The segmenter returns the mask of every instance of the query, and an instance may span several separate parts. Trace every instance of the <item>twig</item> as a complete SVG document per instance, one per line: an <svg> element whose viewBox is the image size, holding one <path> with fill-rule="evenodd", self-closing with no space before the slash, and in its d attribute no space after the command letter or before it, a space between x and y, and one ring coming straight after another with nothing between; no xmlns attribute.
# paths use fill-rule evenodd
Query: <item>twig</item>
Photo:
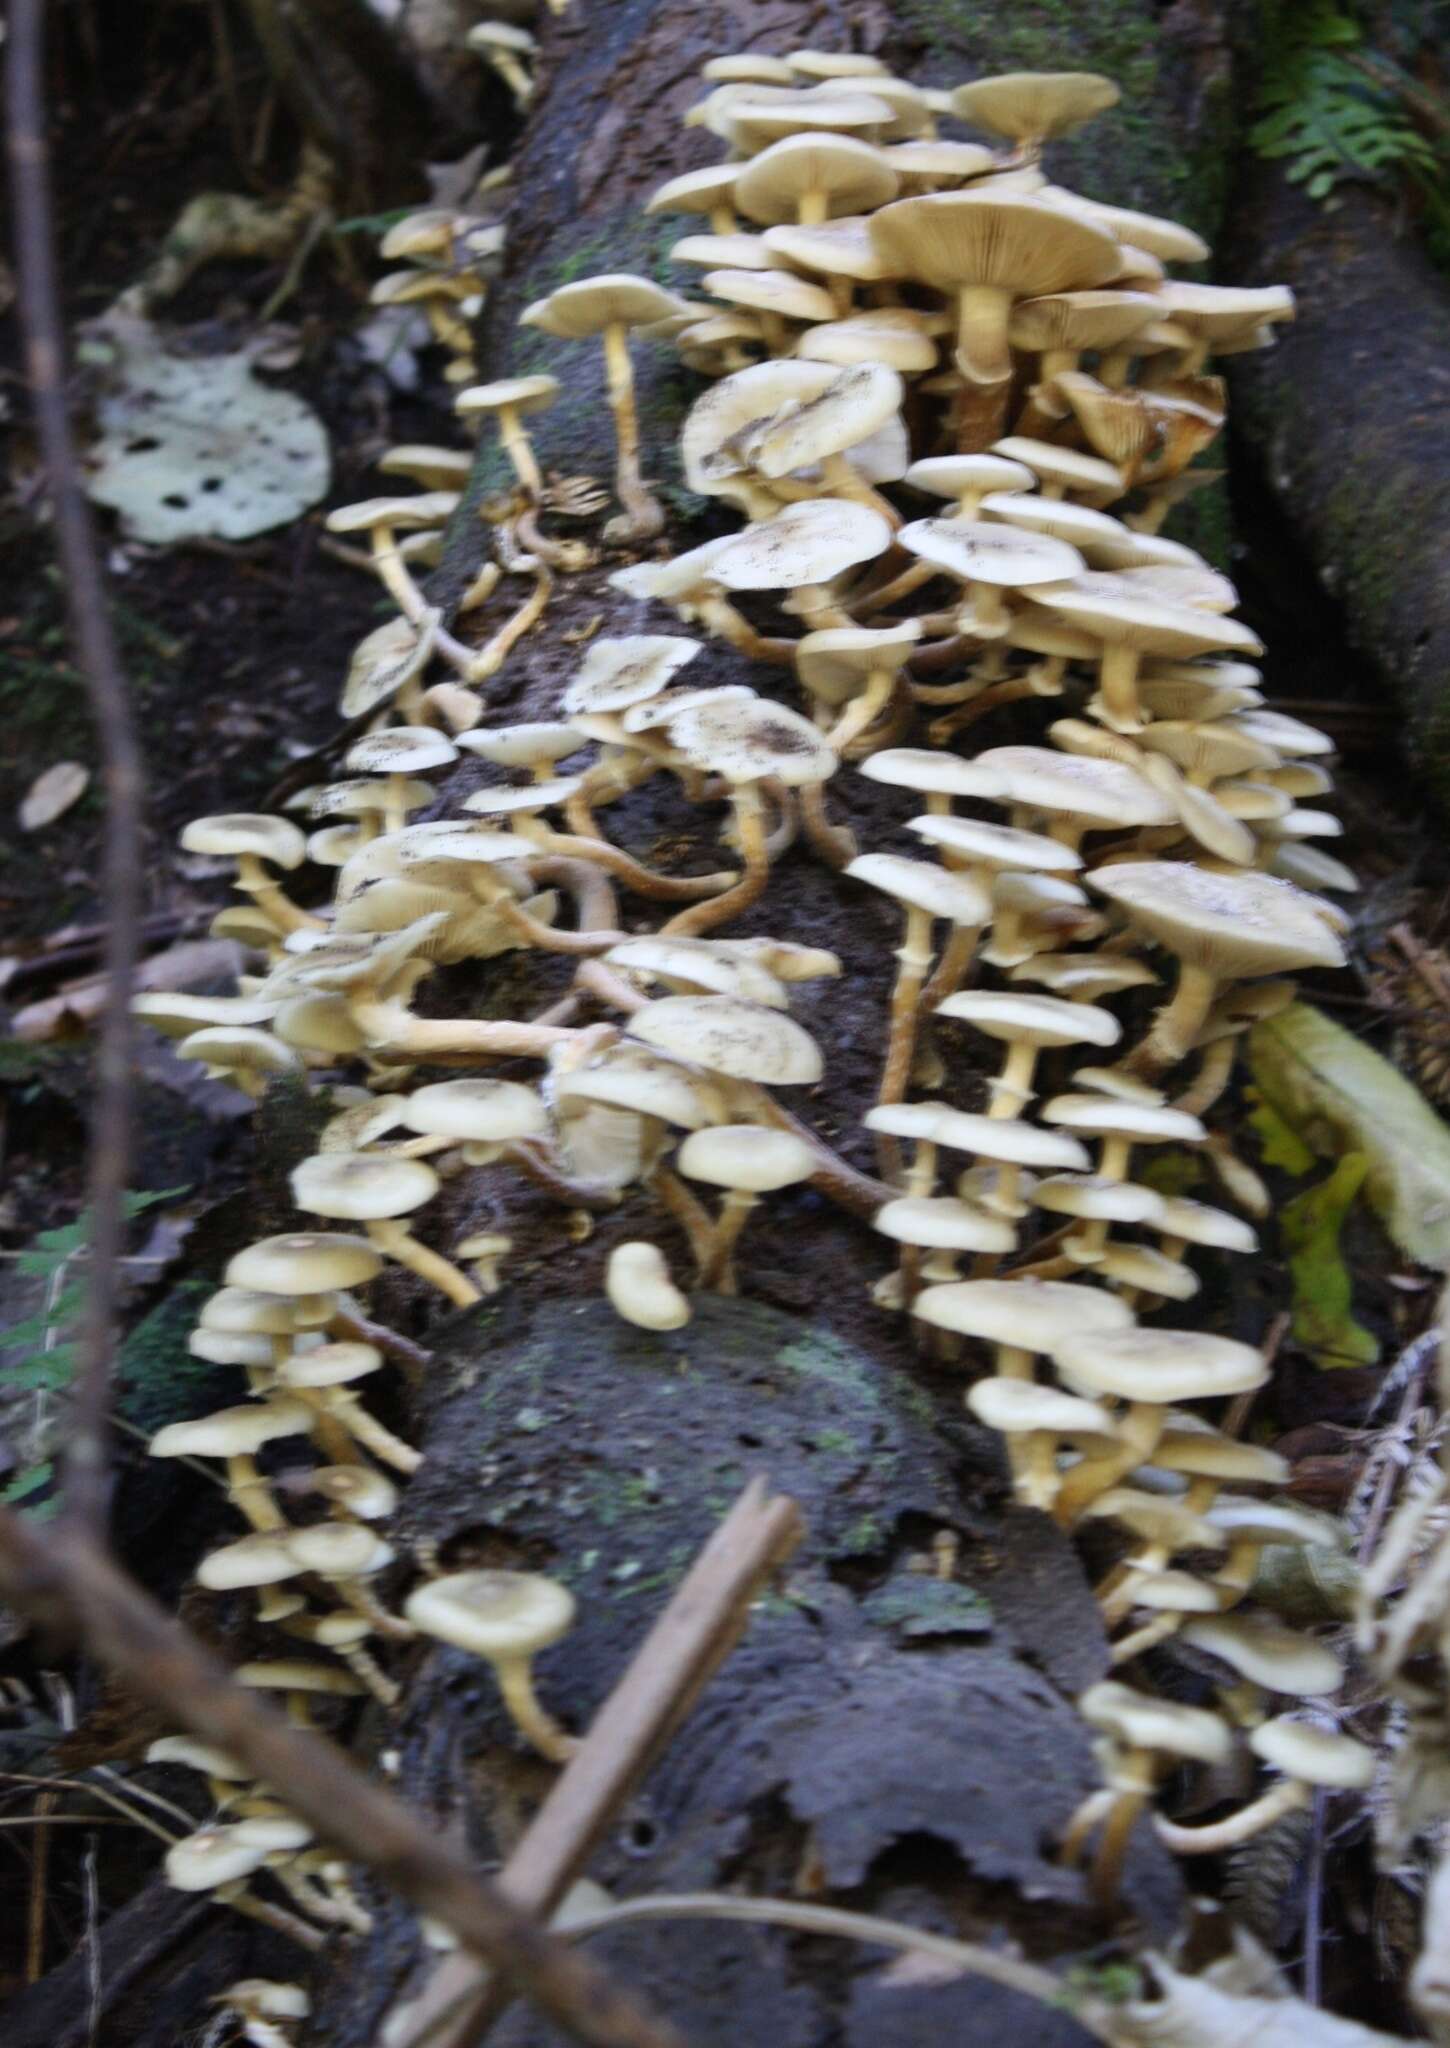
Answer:
<svg viewBox="0 0 1450 2048"><path fill-rule="evenodd" d="M142 861L140 756L106 600L90 513L80 480L66 408L63 340L45 126L43 0L13 0L9 14L6 84L7 135L15 219L17 298L39 441L51 493L75 659L84 679L100 745L106 805L102 866L106 931L103 957L109 989L97 1057L96 1101L92 1121L88 1195L92 1248L72 1429L65 1462L65 1508L78 1524L99 1531L108 1505L110 1375L119 1292L119 1262L124 1230L123 1201L131 1148L131 988L137 954Z"/></svg>
<svg viewBox="0 0 1450 2048"><path fill-rule="evenodd" d="M586 1736L503 1868L499 1884L508 1896L545 1919L556 1908L612 1818L745 1630L749 1604L763 1579L795 1549L803 1529L795 1502L769 1493L764 1478L752 1480L706 1544L594 1719ZM381 2033L390 2048L463 2048L500 2015L508 1999L497 1987L486 1990L486 1975L474 1958L454 1955L441 1962L417 1999L400 2009Z"/></svg>
<svg viewBox="0 0 1450 2048"><path fill-rule="evenodd" d="M110 1559L83 1525L71 1519L41 1533L11 1510L0 1509L0 1589L12 1604L42 1626L65 1626L130 1690L164 1709L194 1735L231 1753L344 1855L369 1868L422 1912L439 1920L559 2025L594 2048L684 2048L683 2037L607 1973L573 1954L474 1869L454 1847L420 1822L398 1798L357 1769L336 1745L296 1727L234 1682L225 1667Z"/></svg>

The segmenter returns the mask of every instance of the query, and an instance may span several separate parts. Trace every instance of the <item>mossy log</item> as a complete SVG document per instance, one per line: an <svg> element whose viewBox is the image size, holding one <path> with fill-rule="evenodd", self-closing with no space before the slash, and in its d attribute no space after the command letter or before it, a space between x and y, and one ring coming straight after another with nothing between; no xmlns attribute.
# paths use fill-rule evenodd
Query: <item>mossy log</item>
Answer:
<svg viewBox="0 0 1450 2048"><path fill-rule="evenodd" d="M1233 207L1235 274L1248 284L1284 281L1298 293L1298 317L1273 350L1239 357L1229 366L1240 457L1256 464L1309 553L1327 597L1339 610L1350 638L1398 700L1404 714L1407 755L1442 805L1450 801L1450 372L1445 355L1450 326L1450 290L1386 198L1347 186L1331 210L1313 203L1273 165L1249 162Z"/></svg>

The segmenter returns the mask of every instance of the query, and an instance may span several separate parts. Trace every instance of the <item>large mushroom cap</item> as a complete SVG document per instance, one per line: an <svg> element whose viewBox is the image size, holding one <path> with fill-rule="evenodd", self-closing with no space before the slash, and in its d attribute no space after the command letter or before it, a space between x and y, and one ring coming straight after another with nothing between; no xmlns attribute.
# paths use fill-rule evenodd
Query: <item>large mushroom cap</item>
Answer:
<svg viewBox="0 0 1450 2048"><path fill-rule="evenodd" d="M1061 350L1110 350L1118 347L1162 316L1162 302L1155 294L1101 289L1090 291L1057 293L1019 302L1013 309L1009 332L1015 348L1038 352Z"/></svg>
<svg viewBox="0 0 1450 2048"><path fill-rule="evenodd" d="M903 1197L884 1205L873 1218L873 1227L888 1237L919 1248L1002 1254L1015 1248L1016 1232L1006 1220L955 1196Z"/></svg>
<svg viewBox="0 0 1450 2048"><path fill-rule="evenodd" d="M823 629L803 636L795 645L796 672L814 698L829 705L843 702L857 691L868 676L878 672L897 673L904 666L921 635L920 621L911 619L880 629L851 627Z"/></svg>
<svg viewBox="0 0 1450 2048"><path fill-rule="evenodd" d="M655 696L701 651L701 642L681 636L651 635L609 636L593 642L563 695L562 708L568 715L617 711Z"/></svg>
<svg viewBox="0 0 1450 2048"><path fill-rule="evenodd" d="M950 871L935 864L888 854L867 854L853 859L844 872L851 878L883 891L908 907L966 928L980 927L989 921L992 911L991 895L979 879L967 873Z"/></svg>
<svg viewBox="0 0 1450 2048"><path fill-rule="evenodd" d="M774 263L788 262L795 266L827 275L846 276L860 282L880 282L888 279L892 272L870 235L870 216L853 214L816 224L782 223L767 229L762 240ZM815 337L810 335L802 338L801 350ZM917 321L931 319L930 315L915 315ZM904 312L906 308L873 310Z"/></svg>
<svg viewBox="0 0 1450 2048"><path fill-rule="evenodd" d="M950 1282L924 1289L913 1305L913 1313L936 1326L996 1344L1039 1353L1052 1352L1075 1332L1102 1332L1127 1329L1133 1322L1133 1313L1118 1295L1082 1285L1030 1279Z"/></svg>
<svg viewBox="0 0 1450 2048"><path fill-rule="evenodd" d="M1012 804L1086 820L1094 827L1160 825L1176 822L1175 805L1133 768L1116 761L1065 755L1045 748L1008 746L992 749L978 757L978 764L997 774Z"/></svg>
<svg viewBox="0 0 1450 2048"><path fill-rule="evenodd" d="M148 1454L155 1457L192 1456L230 1457L250 1455L267 1443L285 1435L307 1433L314 1419L310 1410L299 1402L282 1398L220 1410L204 1418L165 1425L151 1440Z"/></svg>
<svg viewBox="0 0 1450 2048"><path fill-rule="evenodd" d="M760 475L775 479L808 468L879 433L895 419L904 400L904 388L898 372L881 363L866 363L839 370L820 395L793 408L787 415L767 424L750 442L750 464ZM904 450L899 467L904 471L906 463Z"/></svg>
<svg viewBox="0 0 1450 2048"><path fill-rule="evenodd" d="M1087 1721L1123 1748L1156 1751L1209 1763L1224 1763L1232 1752L1233 1737L1226 1723L1214 1713L1177 1702L1159 1700L1137 1692L1117 1681L1103 1680L1088 1688L1078 1699L1078 1708Z"/></svg>
<svg viewBox="0 0 1450 2048"><path fill-rule="evenodd" d="M254 856L288 870L300 866L307 851L303 833L291 821L264 814L223 814L192 820L181 833L180 844L184 851L211 856Z"/></svg>
<svg viewBox="0 0 1450 2048"><path fill-rule="evenodd" d="M502 1570L478 1570L444 1576L414 1589L403 1607L406 1619L421 1632L488 1659L527 1658L560 1639L572 1625L576 1601L566 1588L543 1575Z"/></svg>
<svg viewBox="0 0 1450 2048"><path fill-rule="evenodd" d="M364 736L349 749L345 765L355 773L413 774L424 769L447 765L457 759L457 749L446 735L430 727L395 726Z"/></svg>
<svg viewBox="0 0 1450 2048"><path fill-rule="evenodd" d="M686 302L647 279L629 274L605 274L561 286L546 298L531 303L520 316L520 324L531 325L562 339L585 339L613 326L640 327L691 312Z"/></svg>
<svg viewBox="0 0 1450 2048"><path fill-rule="evenodd" d="M963 286L985 286L1030 296L1101 286L1111 280L1119 265L1118 245L1109 234L1032 197L970 190L899 200L872 216L872 233L879 249L897 273L951 292Z"/></svg>
<svg viewBox="0 0 1450 2048"><path fill-rule="evenodd" d="M1092 585L1050 586L1028 592L1034 601L1092 633L1106 645L1121 645L1145 653L1181 656L1231 648L1253 653L1262 651L1262 644L1253 632L1240 622L1158 596L1127 583L1119 589L1107 588L1098 580Z"/></svg>
<svg viewBox="0 0 1450 2048"><path fill-rule="evenodd" d="M372 1153L320 1153L300 1163L290 1177L294 1199L299 1207L313 1214L348 1220L385 1220L408 1212L432 1198L439 1186L436 1173L422 1161Z"/></svg>
<svg viewBox="0 0 1450 2048"><path fill-rule="evenodd" d="M863 1120L871 1131L967 1152L1008 1165L1084 1172L1089 1164L1088 1155L1078 1141L1023 1121L960 1111L938 1101L876 1105Z"/></svg>
<svg viewBox="0 0 1450 2048"><path fill-rule="evenodd" d="M839 759L810 720L789 708L759 697L716 698L686 708L667 728L672 742L690 764L722 776L739 785L772 776L790 787L825 781L835 772Z"/></svg>
<svg viewBox="0 0 1450 2048"><path fill-rule="evenodd" d="M1187 1400L1207 1399L1249 1391L1263 1384L1269 1375L1261 1353L1252 1346L1201 1332L1148 1328L1123 1328L1108 1330L1067 1330L1051 1348L1058 1369L1072 1390L1090 1397L1106 1394L1133 1401L1146 1401L1161 1405Z"/></svg>
<svg viewBox="0 0 1450 2048"><path fill-rule="evenodd" d="M1079 576L1085 564L1075 549L1063 541L989 522L929 517L903 526L895 537L900 546L965 583L980 583L1015 589Z"/></svg>
<svg viewBox="0 0 1450 2048"><path fill-rule="evenodd" d="M359 1286L375 1278L384 1263L376 1248L364 1238L332 1233L294 1232L267 1238L245 1248L231 1259L224 1274L228 1285L273 1295L307 1296Z"/></svg>
<svg viewBox="0 0 1450 2048"><path fill-rule="evenodd" d="M1288 1719L1266 1721L1250 1733L1249 1744L1256 1754L1288 1776L1330 1789L1365 1790L1374 1782L1376 1755L1369 1747L1339 1733Z"/></svg>
<svg viewBox="0 0 1450 2048"><path fill-rule="evenodd" d="M892 748L876 752L860 764L860 772L871 780L929 795L936 794L999 801L1007 794L1004 778L982 764L980 757L970 761L938 749Z"/></svg>
<svg viewBox="0 0 1450 2048"><path fill-rule="evenodd" d="M791 221L802 201L820 194L830 214L866 214L894 199L899 182L888 161L876 147L841 134L787 134L744 165L737 166L733 192L738 209L750 219L769 225ZM788 118L794 110L782 108Z"/></svg>
<svg viewBox="0 0 1450 2048"><path fill-rule="evenodd" d="M905 474L905 481L914 488L933 496L958 500L972 493L1011 494L1032 489L1035 474L1022 463L990 453L924 457L912 463Z"/></svg>
<svg viewBox="0 0 1450 2048"><path fill-rule="evenodd" d="M694 1131L682 1143L675 1158L679 1171L688 1177L729 1189L755 1193L776 1191L809 1178L817 1163L809 1146L789 1132L765 1125L719 1125Z"/></svg>
<svg viewBox="0 0 1450 2048"><path fill-rule="evenodd" d="M669 996L645 1005L624 1026L628 1034L657 1049L729 1077L771 1085L811 1085L821 1078L824 1064L818 1048L802 1027L780 1012L736 996Z"/></svg>
<svg viewBox="0 0 1450 2048"><path fill-rule="evenodd" d="M1237 1615L1221 1615L1190 1622L1180 1632L1181 1642L1218 1657L1254 1684L1279 1693L1307 1696L1323 1695L1337 1690L1345 1675L1340 1660L1328 1646L1268 1620Z"/></svg>
<svg viewBox="0 0 1450 2048"><path fill-rule="evenodd" d="M1121 89L1110 79L1090 72L1044 72L1022 71L982 78L956 88L950 95L952 109L961 119L1019 143L1034 143L1066 135L1119 102Z"/></svg>
<svg viewBox="0 0 1450 2048"><path fill-rule="evenodd" d="M861 563L881 555L892 542L891 526L883 515L866 506L831 497L797 504L769 519L753 523L721 545L710 562L709 577L729 590L786 589L826 583Z"/></svg>
<svg viewBox="0 0 1450 2048"><path fill-rule="evenodd" d="M933 844L960 855L971 865L990 869L1067 874L1081 867L1081 857L1072 849L1044 835L986 821L947 815L925 814L908 821L910 830Z"/></svg>
<svg viewBox="0 0 1450 2048"><path fill-rule="evenodd" d="M1220 873L1185 862L1134 862L1098 869L1087 880L1125 910L1131 922L1189 963L1226 977L1276 973L1314 966L1334 968L1344 965L1344 948L1330 922L1332 907L1285 881L1254 871Z"/></svg>
<svg viewBox="0 0 1450 2048"><path fill-rule="evenodd" d="M1112 1014L1087 1003L1028 993L972 990L952 994L938 1006L939 1015L967 1022L992 1038L1047 1048L1076 1044L1113 1045L1121 1036L1121 1024Z"/></svg>
<svg viewBox="0 0 1450 2048"><path fill-rule="evenodd" d="M974 1383L965 1396L968 1410L989 1427L1006 1432L1042 1430L1063 1436L1099 1435L1111 1440L1112 1422L1107 1409L1096 1403L1032 1381L990 1376Z"/></svg>
<svg viewBox="0 0 1450 2048"><path fill-rule="evenodd" d="M400 1117L405 1126L416 1133L476 1142L505 1142L545 1135L548 1125L543 1103L533 1089L521 1083L498 1079L470 1077L423 1086L404 1101Z"/></svg>

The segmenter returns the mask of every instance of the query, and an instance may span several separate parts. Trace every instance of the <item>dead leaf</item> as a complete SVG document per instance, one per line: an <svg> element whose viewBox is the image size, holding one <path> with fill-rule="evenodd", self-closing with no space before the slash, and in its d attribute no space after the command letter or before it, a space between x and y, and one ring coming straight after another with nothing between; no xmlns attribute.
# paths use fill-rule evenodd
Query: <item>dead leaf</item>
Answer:
<svg viewBox="0 0 1450 2048"><path fill-rule="evenodd" d="M33 783L18 808L18 822L23 832L34 832L52 823L73 806L84 793L91 779L89 770L75 761L62 761L45 770Z"/></svg>

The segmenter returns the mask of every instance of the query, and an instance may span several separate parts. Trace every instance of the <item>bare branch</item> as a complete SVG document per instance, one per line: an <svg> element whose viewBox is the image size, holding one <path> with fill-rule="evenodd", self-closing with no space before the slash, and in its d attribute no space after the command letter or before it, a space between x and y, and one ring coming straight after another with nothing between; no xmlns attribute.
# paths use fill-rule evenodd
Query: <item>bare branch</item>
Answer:
<svg viewBox="0 0 1450 2048"><path fill-rule="evenodd" d="M109 1489L109 1402L124 1225L123 1202L131 1150L131 988L139 944L142 780L139 749L109 613L89 508L82 488L66 408L63 332L55 254L51 185L45 136L44 49L45 0L11 0L8 31L6 110L15 224L17 296L39 442L49 484L75 660L82 671L98 736L106 809L102 861L107 997L98 1050L89 1171L91 1255L72 1423L65 1464L65 1505L77 1523L98 1531L105 1521Z"/></svg>

